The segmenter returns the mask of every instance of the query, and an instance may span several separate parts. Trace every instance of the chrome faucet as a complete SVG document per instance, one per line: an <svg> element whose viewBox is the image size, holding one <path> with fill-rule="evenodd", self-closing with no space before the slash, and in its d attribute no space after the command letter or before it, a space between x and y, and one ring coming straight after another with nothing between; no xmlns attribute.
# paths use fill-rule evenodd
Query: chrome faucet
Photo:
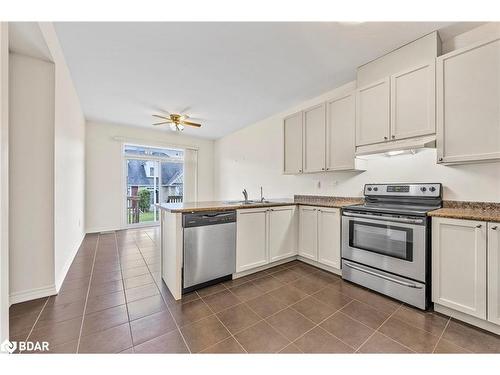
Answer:
<svg viewBox="0 0 500 375"><path fill-rule="evenodd" d="M263 202L265 201L265 199L263 195L263 189L261 185L260 190L260 201Z"/></svg>
<svg viewBox="0 0 500 375"><path fill-rule="evenodd" d="M248 201L248 194L245 188L242 193L243 194L245 203L249 202Z"/></svg>

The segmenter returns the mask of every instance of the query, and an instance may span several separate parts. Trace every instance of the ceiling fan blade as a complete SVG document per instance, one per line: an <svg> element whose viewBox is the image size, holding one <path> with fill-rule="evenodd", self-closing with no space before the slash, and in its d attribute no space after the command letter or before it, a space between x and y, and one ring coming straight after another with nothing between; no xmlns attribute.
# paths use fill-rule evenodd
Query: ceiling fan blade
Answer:
<svg viewBox="0 0 500 375"><path fill-rule="evenodd" d="M172 122L170 121L166 121L162 122L154 123L151 125L155 126L159 125L168 124Z"/></svg>
<svg viewBox="0 0 500 375"><path fill-rule="evenodd" d="M201 127L201 124L195 123L188 121L181 121L181 124L195 127Z"/></svg>
<svg viewBox="0 0 500 375"><path fill-rule="evenodd" d="M166 120L170 120L170 117L167 117L160 115L153 114L152 116L155 117Z"/></svg>

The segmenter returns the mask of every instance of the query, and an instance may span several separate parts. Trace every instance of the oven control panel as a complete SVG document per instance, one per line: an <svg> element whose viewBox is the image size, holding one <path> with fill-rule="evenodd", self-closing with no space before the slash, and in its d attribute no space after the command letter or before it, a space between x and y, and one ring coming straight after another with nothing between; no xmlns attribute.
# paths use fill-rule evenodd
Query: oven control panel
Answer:
<svg viewBox="0 0 500 375"><path fill-rule="evenodd" d="M364 196L391 196L424 197L437 198L441 197L442 191L442 187L440 183L420 183L416 184L366 184L364 188Z"/></svg>

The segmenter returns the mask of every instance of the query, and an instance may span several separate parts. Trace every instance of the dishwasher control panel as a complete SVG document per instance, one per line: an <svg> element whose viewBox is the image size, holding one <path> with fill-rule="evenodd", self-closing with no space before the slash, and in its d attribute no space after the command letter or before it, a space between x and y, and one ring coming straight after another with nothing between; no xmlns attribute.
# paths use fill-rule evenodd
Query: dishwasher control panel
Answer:
<svg viewBox="0 0 500 375"><path fill-rule="evenodd" d="M199 226L214 225L227 223L236 222L236 211L232 210L233 211L216 211L193 213L183 213L183 228L197 227Z"/></svg>

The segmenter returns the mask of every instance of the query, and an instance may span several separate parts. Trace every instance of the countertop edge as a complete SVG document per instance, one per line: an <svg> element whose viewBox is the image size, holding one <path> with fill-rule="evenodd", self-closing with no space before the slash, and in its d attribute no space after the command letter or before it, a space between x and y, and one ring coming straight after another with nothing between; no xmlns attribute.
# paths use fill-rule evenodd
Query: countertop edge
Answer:
<svg viewBox="0 0 500 375"><path fill-rule="evenodd" d="M434 210L427 213L428 216L432 217L449 218L453 219L470 220L482 221L493 222L500 222L500 212L494 211L495 212L490 212L477 209L450 208L439 208L441 209Z"/></svg>
<svg viewBox="0 0 500 375"><path fill-rule="evenodd" d="M349 205L355 204L358 202L346 202L332 203L310 202L271 202L273 203L260 204L238 205L232 205L212 207L179 208L168 208L161 205L156 205L161 209L173 213L199 212L216 211L227 211L245 209L250 209L271 207L290 206L309 206L331 208L342 208Z"/></svg>

